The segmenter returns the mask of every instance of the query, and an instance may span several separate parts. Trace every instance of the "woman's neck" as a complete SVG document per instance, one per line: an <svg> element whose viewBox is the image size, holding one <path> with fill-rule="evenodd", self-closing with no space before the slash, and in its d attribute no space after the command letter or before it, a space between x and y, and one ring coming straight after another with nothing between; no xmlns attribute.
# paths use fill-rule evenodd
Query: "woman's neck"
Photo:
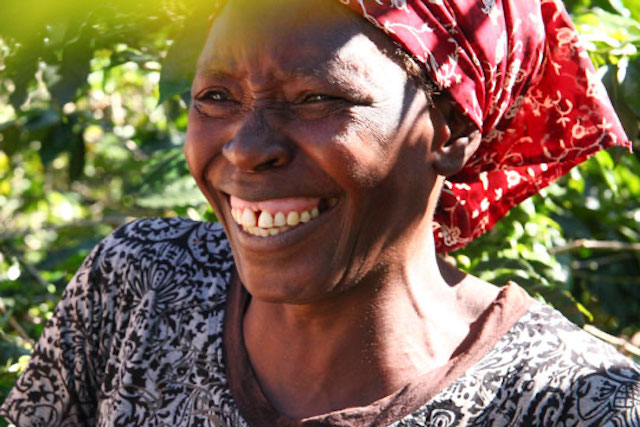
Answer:
<svg viewBox="0 0 640 427"><path fill-rule="evenodd" d="M498 290L487 284L478 285L477 279L464 277L462 273L438 260L434 251L424 245L419 248L408 248L403 255L405 262L387 265L348 290L320 302L302 305L274 304L253 299L244 317L244 335L246 348L257 378L267 398L279 412L293 418L305 418L349 407L363 406L392 393L426 372L444 365L469 334L469 326L495 298ZM467 291L469 285L475 286L472 293Z"/></svg>

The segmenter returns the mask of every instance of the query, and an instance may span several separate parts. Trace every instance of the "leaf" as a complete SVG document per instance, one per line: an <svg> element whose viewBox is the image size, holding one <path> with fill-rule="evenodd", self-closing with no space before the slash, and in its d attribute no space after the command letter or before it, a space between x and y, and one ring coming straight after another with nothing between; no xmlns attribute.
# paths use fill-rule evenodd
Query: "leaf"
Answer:
<svg viewBox="0 0 640 427"><path fill-rule="evenodd" d="M627 167L621 167L616 170L616 173L620 176L619 181L624 183L625 189L629 191L630 195L640 201L640 176L636 175L632 169Z"/></svg>
<svg viewBox="0 0 640 427"><path fill-rule="evenodd" d="M90 61L93 55L93 50L90 45L90 41L88 37L84 36L64 48L62 62L59 71L61 79L48 89L61 107L75 98L76 92L79 88L87 83L87 78L90 71Z"/></svg>
<svg viewBox="0 0 640 427"><path fill-rule="evenodd" d="M48 109L44 110L31 110L25 114L26 121L19 128L24 131L33 132L48 129L56 125L60 122L60 116L54 109Z"/></svg>
<svg viewBox="0 0 640 427"><path fill-rule="evenodd" d="M156 193L152 192L142 193L135 198L137 206L154 209L173 209L177 207L188 207L201 204L205 201L196 184L192 177L183 177L174 181L168 182L162 189L162 191Z"/></svg>
<svg viewBox="0 0 640 427"><path fill-rule="evenodd" d="M74 137L72 129L69 124L61 124L61 125L54 127L47 138L42 142L42 147L39 152L43 165L47 166L59 155L64 152L69 151L74 141Z"/></svg>
<svg viewBox="0 0 640 427"><path fill-rule="evenodd" d="M48 25L48 40L49 38L48 46L58 46L63 44L67 36L69 27L71 23L67 21L68 22L55 22Z"/></svg>
<svg viewBox="0 0 640 427"><path fill-rule="evenodd" d="M617 71L613 65L604 66L605 71L603 74L602 81L611 99L613 105L624 129L630 139L634 140L638 138L640 130L639 123L639 116L635 109L640 103L636 98L637 92L629 92L629 90L635 90L639 83L637 80L632 82L632 79L640 77L639 73L637 60L628 64L624 80L622 85L617 82Z"/></svg>
<svg viewBox="0 0 640 427"><path fill-rule="evenodd" d="M198 57L206 39L208 22L207 18L212 10L212 6L206 2L200 2L186 22L171 46L163 62L159 86L160 94L158 102L159 104L176 95L180 95L189 92L194 74Z"/></svg>
<svg viewBox="0 0 640 427"><path fill-rule="evenodd" d="M1 138L0 145L0 151L2 151L9 156L11 156L19 150L20 146L21 138L21 134L19 129L15 122L10 122L0 127L0 134Z"/></svg>
<svg viewBox="0 0 640 427"><path fill-rule="evenodd" d="M90 235L71 244L64 245L62 244L58 245L55 250L49 252L44 260L37 265L38 270L50 270L72 272L78 268L83 260L95 245L99 243L100 238L91 233ZM82 234L82 230L72 230L77 233Z"/></svg>
<svg viewBox="0 0 640 427"><path fill-rule="evenodd" d="M640 2L636 0L624 0L623 3L626 8L630 12L632 19L633 17L636 21L640 21Z"/></svg>
<svg viewBox="0 0 640 427"><path fill-rule="evenodd" d="M624 79L621 83L621 97L629 109L634 112L638 120L640 120L640 58L637 58L633 61L628 63ZM635 137L638 135L631 135L631 137Z"/></svg>
<svg viewBox="0 0 640 427"><path fill-rule="evenodd" d="M175 75L166 78L175 78L175 81L170 81L162 80L166 73L162 73L159 86L160 90L160 95L158 101L158 105L166 101L177 94L182 97L189 93L192 79L192 77L185 75L185 77L181 78ZM167 74L171 74L175 71L167 71Z"/></svg>
<svg viewBox="0 0 640 427"><path fill-rule="evenodd" d="M41 46L41 42L40 45L35 44L18 48L12 55L7 58L8 77L12 80L15 86L15 91L9 96L9 101L17 112L27 99L28 93L28 87L31 82L35 80L35 74L38 69L38 62L39 58L38 51Z"/></svg>
<svg viewBox="0 0 640 427"><path fill-rule="evenodd" d="M170 209L174 207L183 207L197 205L204 202L203 197L188 170L182 149L167 150L164 154L160 154L148 165L144 175L144 183L132 195L137 205L143 207L156 209L161 208Z"/></svg>
<svg viewBox="0 0 640 427"><path fill-rule="evenodd" d="M81 136L75 135L74 142L72 146L70 151L69 178L70 181L76 181L82 177L84 170L86 156L86 152L85 141Z"/></svg>
<svg viewBox="0 0 640 427"><path fill-rule="evenodd" d="M609 12L599 8L594 8L590 11L574 17L574 23L580 34L580 38L583 40L602 43L612 48L620 48L623 43L636 42L640 40L640 23L632 18Z"/></svg>
<svg viewBox="0 0 640 427"><path fill-rule="evenodd" d="M631 15L630 12L625 6L622 0L609 0L609 3L614 10L620 15L625 17L629 17Z"/></svg>

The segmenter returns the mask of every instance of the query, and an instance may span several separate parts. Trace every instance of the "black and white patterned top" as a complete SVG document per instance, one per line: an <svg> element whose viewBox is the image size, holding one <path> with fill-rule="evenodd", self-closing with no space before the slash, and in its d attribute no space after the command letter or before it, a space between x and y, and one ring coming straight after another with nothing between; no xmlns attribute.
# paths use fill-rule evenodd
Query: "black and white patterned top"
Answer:
<svg viewBox="0 0 640 427"><path fill-rule="evenodd" d="M67 288L60 303L33 352L31 361L0 410L1 414L18 426L94 425L107 426L246 426L230 391L223 358L223 324L226 297L234 265L226 237L219 225L176 219L138 220L117 230L94 249ZM396 422L395 426L553 426L640 426L640 371L637 365L579 329L554 310L536 303L478 363L415 412Z"/></svg>

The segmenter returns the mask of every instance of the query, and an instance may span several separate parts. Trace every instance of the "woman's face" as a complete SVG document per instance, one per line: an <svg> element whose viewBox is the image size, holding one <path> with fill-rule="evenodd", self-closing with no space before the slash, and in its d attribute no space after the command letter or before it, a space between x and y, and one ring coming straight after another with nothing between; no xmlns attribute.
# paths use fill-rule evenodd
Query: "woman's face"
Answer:
<svg viewBox="0 0 640 427"><path fill-rule="evenodd" d="M190 113L185 151L192 174L216 212L227 233L241 279L253 297L273 302L304 303L328 298L396 262L426 215L427 199L437 177L430 166L429 148L434 136L433 113L425 93L410 81L402 67L383 51L393 52L395 46L383 33L333 0L296 0L256 1L229 1L214 22L200 58L192 90L193 101Z"/></svg>

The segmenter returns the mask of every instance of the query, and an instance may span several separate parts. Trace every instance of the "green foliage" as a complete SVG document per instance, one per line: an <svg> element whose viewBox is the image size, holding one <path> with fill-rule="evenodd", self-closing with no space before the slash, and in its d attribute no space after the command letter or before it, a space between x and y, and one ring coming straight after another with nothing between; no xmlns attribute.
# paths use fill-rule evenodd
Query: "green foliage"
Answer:
<svg viewBox="0 0 640 427"><path fill-rule="evenodd" d="M556 307L578 324L590 322L607 331L630 336L640 329L639 307L640 297L640 254L637 250L625 249L623 245L640 242L640 196L638 192L640 183L640 162L635 156L623 155L615 166L610 152L601 152L594 159L575 169L558 183L549 187L514 209L485 236L454 255L460 267L496 284L504 284L512 279ZM605 250L569 245L582 239L601 242L616 242L621 248L613 247Z"/></svg>
<svg viewBox="0 0 640 427"><path fill-rule="evenodd" d="M513 210L485 236L453 255L460 267L498 285L513 280L526 287L528 291L556 307L578 324L589 322L608 332L629 337L640 329L640 252L634 244L640 242L640 184L639 138L640 108L640 0L567 0L566 4L594 64L606 87L628 135L634 141L635 155L628 155L624 149L600 153L559 181Z"/></svg>
<svg viewBox="0 0 640 427"><path fill-rule="evenodd" d="M68 1L63 3L34 1L4 3L0 20L0 362L0 400L6 395L28 358L32 344L41 332L64 288L90 249L116 227L136 217L181 215L197 219L215 219L188 173L182 152L182 144L187 122L187 105L181 97L165 95L162 104L158 104L160 82L171 88L171 79L182 80L180 90L173 90L172 95L184 92L196 59L197 47L204 39L208 15L201 10L206 2L185 4L178 2L93 2ZM165 57L182 63L167 66L160 72Z"/></svg>
<svg viewBox="0 0 640 427"><path fill-rule="evenodd" d="M0 29L0 400L4 397L28 359L33 341L39 336L65 286L89 250L116 227L135 217L180 215L203 220L216 220L188 173L181 148L187 123L188 90L198 50L202 43L213 2L107 0L103 2L12 0L3 2ZM490 233L452 256L460 267L498 285L513 279L578 322L588 321L611 333L630 335L640 328L640 256L637 251L569 246L578 239L624 243L640 243L640 162L636 156L614 152L602 153L509 214ZM568 6L630 136L637 142L640 116L640 58L640 0L566 0Z"/></svg>

